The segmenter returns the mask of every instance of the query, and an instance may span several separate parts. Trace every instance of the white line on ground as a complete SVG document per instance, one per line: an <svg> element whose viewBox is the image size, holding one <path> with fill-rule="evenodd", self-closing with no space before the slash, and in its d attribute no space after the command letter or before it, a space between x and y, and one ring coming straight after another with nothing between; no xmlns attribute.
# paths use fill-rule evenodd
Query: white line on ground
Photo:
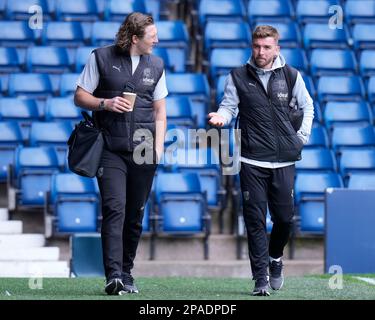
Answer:
<svg viewBox="0 0 375 320"><path fill-rule="evenodd" d="M11 296L11 294L6 290L5 292L7 296Z"/></svg>
<svg viewBox="0 0 375 320"><path fill-rule="evenodd" d="M375 285L375 279L371 278L359 277L353 277L357 279L373 285Z"/></svg>

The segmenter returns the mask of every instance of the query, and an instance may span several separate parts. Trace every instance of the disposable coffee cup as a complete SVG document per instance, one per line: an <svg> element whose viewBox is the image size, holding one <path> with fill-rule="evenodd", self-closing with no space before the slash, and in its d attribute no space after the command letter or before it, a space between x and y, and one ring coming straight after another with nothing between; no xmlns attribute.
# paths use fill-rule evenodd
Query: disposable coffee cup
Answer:
<svg viewBox="0 0 375 320"><path fill-rule="evenodd" d="M123 94L123 98L127 99L130 103L131 105L131 109L133 110L137 94L136 93L126 92L121 93Z"/></svg>

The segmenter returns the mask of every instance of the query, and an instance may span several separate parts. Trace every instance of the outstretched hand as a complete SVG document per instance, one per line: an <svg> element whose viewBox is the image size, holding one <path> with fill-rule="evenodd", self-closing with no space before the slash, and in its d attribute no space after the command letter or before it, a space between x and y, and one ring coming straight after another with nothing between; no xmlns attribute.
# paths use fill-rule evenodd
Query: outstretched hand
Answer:
<svg viewBox="0 0 375 320"><path fill-rule="evenodd" d="M224 125L225 121L224 117L219 114L216 112L212 112L208 114L209 119L208 123L214 126L221 127L225 126Z"/></svg>

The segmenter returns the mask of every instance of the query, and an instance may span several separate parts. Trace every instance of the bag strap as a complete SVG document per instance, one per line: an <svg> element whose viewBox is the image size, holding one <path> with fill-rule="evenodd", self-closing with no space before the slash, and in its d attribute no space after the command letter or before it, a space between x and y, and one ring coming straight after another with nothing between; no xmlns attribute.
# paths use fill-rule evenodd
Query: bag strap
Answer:
<svg viewBox="0 0 375 320"><path fill-rule="evenodd" d="M289 104L293 96L292 95L293 89L295 85L297 79L298 71L294 68L290 67L288 64L284 64L286 65L282 68L284 75L285 76L288 88L288 95L289 99L288 104Z"/></svg>

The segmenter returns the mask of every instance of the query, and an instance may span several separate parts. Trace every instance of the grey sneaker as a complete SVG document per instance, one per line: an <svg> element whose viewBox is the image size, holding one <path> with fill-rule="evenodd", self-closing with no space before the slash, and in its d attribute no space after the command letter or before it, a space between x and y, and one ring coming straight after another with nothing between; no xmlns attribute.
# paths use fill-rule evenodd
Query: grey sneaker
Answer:
<svg viewBox="0 0 375 320"><path fill-rule="evenodd" d="M134 283L134 278L130 275L132 274L126 273L124 272L122 275L122 279L124 286L123 291L126 293L139 293L139 291L135 284Z"/></svg>
<svg viewBox="0 0 375 320"><path fill-rule="evenodd" d="M269 265L269 270L270 274L269 281L270 287L274 290L278 290L282 288L284 282L284 278L282 270L283 268L283 264L281 260L278 262L274 260L275 261L270 262Z"/></svg>
<svg viewBox="0 0 375 320"><path fill-rule="evenodd" d="M119 278L112 278L108 280L105 287L105 292L109 295L118 295L120 291L124 290L124 285L121 279Z"/></svg>
<svg viewBox="0 0 375 320"><path fill-rule="evenodd" d="M268 287L268 282L266 278L260 278L255 281L255 286L252 293L253 296L270 296L270 294L268 291L269 285Z"/></svg>

